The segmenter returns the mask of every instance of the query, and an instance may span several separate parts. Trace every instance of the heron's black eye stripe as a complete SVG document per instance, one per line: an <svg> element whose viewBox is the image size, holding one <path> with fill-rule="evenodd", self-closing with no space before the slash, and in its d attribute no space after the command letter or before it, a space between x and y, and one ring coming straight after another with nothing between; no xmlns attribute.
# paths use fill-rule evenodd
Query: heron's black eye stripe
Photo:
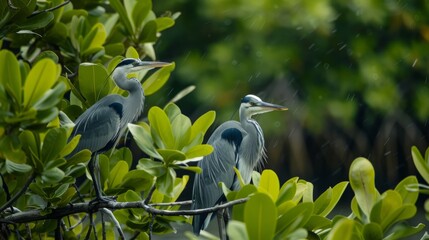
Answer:
<svg viewBox="0 0 429 240"><path fill-rule="evenodd" d="M134 59L125 59L121 61L117 66L118 67L127 65L134 64L132 65L136 64L136 61Z"/></svg>

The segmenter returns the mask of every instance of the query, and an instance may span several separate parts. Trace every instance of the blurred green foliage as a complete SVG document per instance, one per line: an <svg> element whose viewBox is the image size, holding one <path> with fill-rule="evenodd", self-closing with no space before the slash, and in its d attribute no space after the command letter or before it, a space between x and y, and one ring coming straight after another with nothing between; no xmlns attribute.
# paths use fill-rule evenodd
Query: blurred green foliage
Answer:
<svg viewBox="0 0 429 240"><path fill-rule="evenodd" d="M429 95L428 69L429 37L428 13L429 3L425 1L410 2L398 1L294 0L290 1L256 0L249 1L206 0L202 1L168 1L155 7L159 9L179 9L184 13L165 41L160 44L164 56L173 57L179 67L172 77L183 84L195 84L198 90L188 102L190 109L206 110L209 106L220 110L217 117L221 122L237 116L238 100L247 93L253 93L287 106L291 110L287 116L279 115L259 118L266 135L270 159L267 163L283 177L294 175L322 178L329 183L346 177L346 168L356 156L370 156L388 187L413 169L409 152L411 145L426 146L428 141ZM326 172L335 172L339 176L326 176Z"/></svg>

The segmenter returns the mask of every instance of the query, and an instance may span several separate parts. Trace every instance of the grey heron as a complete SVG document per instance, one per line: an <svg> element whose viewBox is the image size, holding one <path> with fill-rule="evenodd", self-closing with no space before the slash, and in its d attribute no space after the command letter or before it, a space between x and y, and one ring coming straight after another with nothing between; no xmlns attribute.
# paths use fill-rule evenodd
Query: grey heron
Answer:
<svg viewBox="0 0 429 240"><path fill-rule="evenodd" d="M192 203L191 209L196 209L212 207L225 200L222 190L217 184L222 181L227 187L233 190L239 189L239 182L235 174L233 167L237 168L246 184L250 183L252 171L263 162L265 156L264 139L262 130L258 123L250 117L254 115L268 112L276 110L288 110L285 107L278 105L265 102L255 95L246 95L241 101L239 112L240 122L236 121L228 121L219 126L213 133L209 139L208 144L212 145L214 149L212 153L199 162L198 166L202 169L202 173L196 175L193 186ZM210 214L200 214L193 217L193 230L195 234L199 234L199 232L207 227L211 219Z"/></svg>
<svg viewBox="0 0 429 240"><path fill-rule="evenodd" d="M134 78L128 78L127 75L132 72L136 72L145 69L150 69L167 65L170 63L142 61L139 59L125 58L116 66L112 73L112 77L117 86L122 89L128 91L128 96L124 97L117 94L113 94L106 96L98 101L77 118L70 139L79 134L81 135L80 141L69 157L84 149L89 149L92 153L91 158L88 165L88 169L91 175L95 189L96 199L100 201L107 200L103 195L99 180L99 172L94 172L99 169L96 163L97 155L112 148L126 129L128 123L136 121L143 111L145 97L142 86L138 79Z"/></svg>

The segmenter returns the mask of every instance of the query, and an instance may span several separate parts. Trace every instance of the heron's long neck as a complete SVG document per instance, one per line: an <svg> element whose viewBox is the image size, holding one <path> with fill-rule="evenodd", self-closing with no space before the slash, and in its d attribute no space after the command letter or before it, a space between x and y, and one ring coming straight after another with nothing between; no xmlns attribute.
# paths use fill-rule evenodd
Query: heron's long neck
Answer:
<svg viewBox="0 0 429 240"><path fill-rule="evenodd" d="M127 122L132 122L137 120L143 110L144 104L144 92L140 82L135 78L128 79L124 74L119 76L114 76L115 82L119 88L128 91L127 101L125 101L123 112L125 114L123 118L127 119Z"/></svg>
<svg viewBox="0 0 429 240"><path fill-rule="evenodd" d="M238 167L244 169L239 171L245 176L243 176L244 181L248 183L250 182L251 174L254 169L259 165L261 165L265 155L263 132L260 126L251 116L247 116L244 111L240 113L240 121L243 128L247 133L246 137L242 140L242 149L246 149L242 153L244 158Z"/></svg>

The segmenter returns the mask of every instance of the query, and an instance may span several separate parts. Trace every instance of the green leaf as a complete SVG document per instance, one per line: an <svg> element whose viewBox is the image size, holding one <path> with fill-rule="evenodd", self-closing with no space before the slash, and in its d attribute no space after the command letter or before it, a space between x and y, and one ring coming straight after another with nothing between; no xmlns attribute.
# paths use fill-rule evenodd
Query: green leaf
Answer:
<svg viewBox="0 0 429 240"><path fill-rule="evenodd" d="M61 197L67 190L69 186L69 184L63 184L61 185L55 190L53 196L52 194L53 199L55 197Z"/></svg>
<svg viewBox="0 0 429 240"><path fill-rule="evenodd" d="M252 175L251 176L252 182L254 186L259 187L261 175L260 173L256 171L252 171Z"/></svg>
<svg viewBox="0 0 429 240"><path fill-rule="evenodd" d="M72 156L73 157L68 158L66 165L65 165L66 167L75 165L79 163L84 163L90 160L91 158L91 154L92 154L89 150L85 149L81 151L80 151Z"/></svg>
<svg viewBox="0 0 429 240"><path fill-rule="evenodd" d="M418 225L414 227L403 224L397 225L392 229L392 233L383 239L384 240L388 240L405 239L410 236L414 235L420 232L425 229L425 225L420 223ZM426 234L420 239L427 239L424 237L427 237Z"/></svg>
<svg viewBox="0 0 429 240"><path fill-rule="evenodd" d="M139 148L144 152L150 156L157 159L163 159L161 155L158 153L153 144L152 139L152 138L149 132L145 130L145 128L141 126L129 123L128 128L130 131Z"/></svg>
<svg viewBox="0 0 429 240"><path fill-rule="evenodd" d="M168 17L160 17L156 19L155 20L157 27L157 31L160 32L173 26L174 26L175 22L172 18Z"/></svg>
<svg viewBox="0 0 429 240"><path fill-rule="evenodd" d="M416 191L409 190L411 186L415 186L419 183L418 182L417 178L414 176L409 176L405 178L399 183L398 183L394 190L400 194L402 198L404 204L410 204L414 205L416 202L418 198L419 193L420 192Z"/></svg>
<svg viewBox="0 0 429 240"><path fill-rule="evenodd" d="M202 170L200 167L194 166L185 166L177 165L176 167L180 169L181 169L194 172L195 173L199 174L203 171Z"/></svg>
<svg viewBox="0 0 429 240"><path fill-rule="evenodd" d="M331 192L326 194L330 195L329 196L327 200L327 204L320 204L318 201L321 196L323 200L322 196L324 193L315 201L315 207L314 214L317 214L321 216L327 216L334 208L339 201L348 184L348 182L340 182L331 190L328 189L326 192ZM319 205L323 205L324 206L319 208Z"/></svg>
<svg viewBox="0 0 429 240"><path fill-rule="evenodd" d="M66 131L64 128L51 128L46 134L41 151L41 159L45 164L59 156L61 151L65 146L67 144L67 140Z"/></svg>
<svg viewBox="0 0 429 240"><path fill-rule="evenodd" d="M63 179L65 176L64 172L58 168L54 167L56 168L51 168L46 170L42 172L42 177L41 175L42 180L47 182L48 183L56 183Z"/></svg>
<svg viewBox="0 0 429 240"><path fill-rule="evenodd" d="M362 234L365 240L366 239L383 239L383 232L380 225L376 223L367 223L369 224L365 224L363 228Z"/></svg>
<svg viewBox="0 0 429 240"><path fill-rule="evenodd" d="M151 175L157 177L159 177L165 174L167 169L162 162L157 162L153 160L145 158L141 159L140 158L138 165L137 164L137 169L141 169L145 171Z"/></svg>
<svg viewBox="0 0 429 240"><path fill-rule="evenodd" d="M392 224L395 219L391 219L391 215L395 213L398 209L402 208L402 200L401 195L397 192L393 190L389 190L382 194L380 199L374 206L371 212L370 218L371 222L375 222L380 224L383 230L384 230L391 224Z"/></svg>
<svg viewBox="0 0 429 240"><path fill-rule="evenodd" d="M32 168L30 165L22 163L16 163L11 161L7 159L6 158L5 165L7 173L11 173L9 174L16 173L24 173L28 172L32 170Z"/></svg>
<svg viewBox="0 0 429 240"><path fill-rule="evenodd" d="M254 193L257 192L257 188L253 185L249 185L251 184L243 186L240 190L239 190L235 196L235 199L245 198ZM244 219L245 205L247 204L238 204L233 207L232 215L232 219L239 221L243 221Z"/></svg>
<svg viewBox="0 0 429 240"><path fill-rule="evenodd" d="M279 192L279 195L277 200L276 203L277 206L281 205L282 203L293 199L295 195L296 191L296 183L294 182L287 182L283 184Z"/></svg>
<svg viewBox="0 0 429 240"><path fill-rule="evenodd" d="M157 38L157 25L155 21L154 20L150 20L152 21L148 21L144 26L143 29L140 34L139 39L140 42L145 43L152 43L156 42Z"/></svg>
<svg viewBox="0 0 429 240"><path fill-rule="evenodd" d="M370 212L378 197L378 193L375 187L375 174L374 169L371 163L367 159L360 157L353 161L350 167L349 176L350 184L352 188L355 193L356 200L365 215L369 218Z"/></svg>
<svg viewBox="0 0 429 240"><path fill-rule="evenodd" d="M116 149L110 157L110 162L112 165L116 164L119 160L123 160L129 165L127 166L131 166L133 162L133 156L131 150L127 147L123 147L119 149Z"/></svg>
<svg viewBox="0 0 429 240"><path fill-rule="evenodd" d="M111 81L105 68L105 67L100 64L87 63L83 63L79 65L79 74L78 76L79 88L82 95L86 100L89 105L92 105L100 99L108 94L110 90L110 83Z"/></svg>
<svg viewBox="0 0 429 240"><path fill-rule="evenodd" d="M131 17L128 17L133 20L134 25L136 28L140 28L144 20L152 9L152 1L150 0L138 0L134 5L132 11L131 11L127 12L129 13L131 12Z"/></svg>
<svg viewBox="0 0 429 240"><path fill-rule="evenodd" d="M22 101L22 92L21 85L22 87L22 82L19 65L18 61L12 52L5 50L0 50L0 62L3 64L0 64L0 87L1 89L1 84L19 105Z"/></svg>
<svg viewBox="0 0 429 240"><path fill-rule="evenodd" d="M425 159L423 158L420 152L416 146L413 146L411 149L412 158L415 166L420 174L426 182L427 183L429 183L429 157L425 156L427 158ZM426 152L428 152L429 148L428 148Z"/></svg>
<svg viewBox="0 0 429 240"><path fill-rule="evenodd" d="M332 221L328 219L325 217L317 215L312 215L308 221L305 225L305 229L312 230L312 231L322 229L326 229L331 227Z"/></svg>
<svg viewBox="0 0 429 240"><path fill-rule="evenodd" d="M362 215L363 213L360 207L359 206L355 196L352 199L351 204L351 208L353 213L358 219L363 220L363 216Z"/></svg>
<svg viewBox="0 0 429 240"><path fill-rule="evenodd" d="M168 117L164 111L160 108L155 106L150 109L148 115L149 123L150 121L151 131L152 136L155 140L158 136L162 142L165 146L165 148L173 149L174 147L174 139L171 126ZM158 141L157 143L158 147L162 147L158 145Z"/></svg>
<svg viewBox="0 0 429 240"><path fill-rule="evenodd" d="M147 79L146 79L142 85L146 96L147 96L151 95L159 90L167 81L169 77L171 72L173 71L175 67L175 63L170 64L170 65L163 67L159 69L155 72Z"/></svg>
<svg viewBox="0 0 429 240"><path fill-rule="evenodd" d="M203 145L197 145L192 147L185 153L186 157L186 159L192 159L194 158L206 156L212 153L214 149L213 148L211 145L205 144L201 144Z"/></svg>
<svg viewBox="0 0 429 240"><path fill-rule="evenodd" d="M278 218L277 222L276 235L286 236L296 230L304 226L309 220L313 212L314 204L311 202L305 202L297 205L291 208Z"/></svg>
<svg viewBox="0 0 429 240"><path fill-rule="evenodd" d="M139 192L147 190L152 186L153 182L153 176L149 175L146 171L142 170L132 170L128 172L127 172L123 178L123 179L120 186L123 188L128 189L134 189L134 190Z"/></svg>
<svg viewBox="0 0 429 240"><path fill-rule="evenodd" d="M177 150L171 149L159 149L157 150L162 157L163 160L168 164L172 163L175 161L182 161L186 159L186 158L185 154Z"/></svg>
<svg viewBox="0 0 429 240"><path fill-rule="evenodd" d="M76 135L69 141L68 142L61 151L60 154L61 157L64 157L68 155L73 152L73 151L76 147L78 144L81 137L81 135Z"/></svg>
<svg viewBox="0 0 429 240"><path fill-rule="evenodd" d="M344 218L335 224L330 232L327 237L327 240L340 240L338 239L345 240L355 240L353 232L355 223L354 221L350 219Z"/></svg>
<svg viewBox="0 0 429 240"><path fill-rule="evenodd" d="M277 210L275 205L270 196L266 194L262 193L255 193L249 200L245 205L244 216L244 221L246 225L247 232L250 240L258 240L273 239L276 228L277 221Z"/></svg>
<svg viewBox="0 0 429 240"><path fill-rule="evenodd" d="M63 158L56 158L52 160L51 160L44 165L45 169L51 169L49 168L59 167L67 163L67 161Z"/></svg>
<svg viewBox="0 0 429 240"><path fill-rule="evenodd" d="M55 62L48 58L46 58L37 62L30 71L25 81L24 86L24 100L23 104L26 110L28 109L44 95L46 91L52 87L56 82L59 76L60 70L55 63Z"/></svg>
<svg viewBox="0 0 429 240"><path fill-rule="evenodd" d="M52 108L54 108L62 99L67 87L66 87L65 83L61 82L59 82L59 83L55 85L55 87L46 91L43 95L33 106L33 108L39 111L42 110L46 110Z"/></svg>
<svg viewBox="0 0 429 240"><path fill-rule="evenodd" d="M175 180L173 190L171 195L172 196L167 199L164 200L164 202L175 202L183 191L187 184L189 180L189 176L185 175L181 178L175 178Z"/></svg>
<svg viewBox="0 0 429 240"><path fill-rule="evenodd" d="M131 20L128 16L126 9L125 9L120 0L110 0L110 6L115 9L115 10L119 15L119 17L122 23L125 27L126 31L127 31L129 36L132 36L134 33L133 24L132 26Z"/></svg>
<svg viewBox="0 0 429 240"><path fill-rule="evenodd" d="M140 57L138 52L133 46L129 46L126 51L125 56L128 58L132 58L139 59Z"/></svg>
<svg viewBox="0 0 429 240"><path fill-rule="evenodd" d="M129 170L129 167L126 161L121 160L112 168L109 175L107 184L109 189L112 189L118 186L122 183L125 176Z"/></svg>
<svg viewBox="0 0 429 240"><path fill-rule="evenodd" d="M72 199L75 195L76 193L76 189L74 187L70 187L62 194L61 198L62 199L55 204L58 206L64 206L69 205Z"/></svg>
<svg viewBox="0 0 429 240"><path fill-rule="evenodd" d="M249 239L246 228L246 226L243 222L232 220L231 219L228 223L227 228L227 234L230 240L245 240Z"/></svg>
<svg viewBox="0 0 429 240"><path fill-rule="evenodd" d="M18 27L16 30L16 31L23 30L33 30L42 28L48 25L54 18L54 16L52 12L43 12L41 13L36 15L32 17L31 16L31 21L25 21L18 23Z"/></svg>
<svg viewBox="0 0 429 240"><path fill-rule="evenodd" d="M191 133L191 124L192 126L190 119L186 116L182 114L178 114L171 123L175 145L174 143L174 149L178 149L181 150L188 143Z"/></svg>
<svg viewBox="0 0 429 240"><path fill-rule="evenodd" d="M172 103L169 103L164 107L164 111L167 115L171 123L174 119L181 114L181 110L180 109L176 104Z"/></svg>
<svg viewBox="0 0 429 240"><path fill-rule="evenodd" d="M279 193L279 187L280 189L279 180L277 174L273 171L268 169L263 171L260 180L258 191L266 193L271 197L273 201L276 201L278 197Z"/></svg>
<svg viewBox="0 0 429 240"><path fill-rule="evenodd" d="M84 37L81 47L82 54L84 55L92 51L92 49L97 49L102 47L106 39L106 32L103 24L99 23L95 23L92 27L90 31Z"/></svg>
<svg viewBox="0 0 429 240"><path fill-rule="evenodd" d="M58 57L55 53L55 52L48 50L49 51L44 51L39 54L35 59L33 62L34 63L38 62L38 61L43 59L45 58L49 58L55 62L56 63L60 62Z"/></svg>
<svg viewBox="0 0 429 240"><path fill-rule="evenodd" d="M158 190L163 194L169 197L173 197L173 192L174 182L176 177L176 173L173 168L168 168L167 172L163 175L157 178L156 185Z"/></svg>
<svg viewBox="0 0 429 240"><path fill-rule="evenodd" d="M191 132L190 141L191 141L197 137L201 132L203 136L204 135L208 129L213 123L215 119L216 115L216 112L214 111L208 111L208 112L199 117L194 123L191 128ZM201 144L203 140L201 137L201 141L197 143L200 144Z"/></svg>

